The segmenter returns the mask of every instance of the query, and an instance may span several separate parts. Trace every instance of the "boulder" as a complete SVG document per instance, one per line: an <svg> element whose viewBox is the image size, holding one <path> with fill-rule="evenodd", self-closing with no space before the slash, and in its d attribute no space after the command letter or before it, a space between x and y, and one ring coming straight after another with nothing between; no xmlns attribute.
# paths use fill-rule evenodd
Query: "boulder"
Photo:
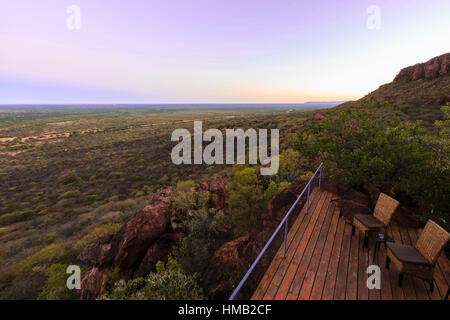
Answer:
<svg viewBox="0 0 450 320"><path fill-rule="evenodd" d="M113 240L114 247L117 248L117 253L113 264L121 270L126 270L138 265L146 253L149 246L164 235L170 228L171 209L170 198L173 194L172 189L166 189L156 194L150 199L150 203L144 207L141 211L134 215L130 219L117 233Z"/></svg>
<svg viewBox="0 0 450 320"><path fill-rule="evenodd" d="M205 182L198 183L195 188L195 192L207 191L210 193L210 197L207 203L207 209L211 208L222 209L225 207L226 197L226 190L225 183L223 179L219 177L215 177Z"/></svg>
<svg viewBox="0 0 450 320"><path fill-rule="evenodd" d="M98 296L103 293L105 282L104 283L106 276L110 273L110 269L105 268L101 269L94 267L87 272L82 275L81 282L81 289L79 293L80 299L86 300L90 299L94 299Z"/></svg>
<svg viewBox="0 0 450 320"><path fill-rule="evenodd" d="M93 243L87 246L80 254L78 258L82 263L91 267L99 267L111 264L114 258L114 252L111 251L112 246L110 241L113 235L107 235L100 238L99 241Z"/></svg>
<svg viewBox="0 0 450 320"><path fill-rule="evenodd" d="M153 270L157 261L166 259L176 238L171 228L171 202L170 198L173 194L172 189L165 189L153 195L146 206L130 218L126 224L113 235L103 236L98 240L85 248L78 257L79 261L91 267L82 277L81 289L79 294L81 299L93 299L103 292L104 286L104 278L113 270L118 269L122 277L144 276Z"/></svg>
<svg viewBox="0 0 450 320"><path fill-rule="evenodd" d="M134 272L133 277L143 277L154 270L156 264L158 260L162 260L161 257L167 257L170 253L172 249L174 243L179 242L179 235L174 233L165 234L149 247L144 257L140 263L136 271Z"/></svg>
<svg viewBox="0 0 450 320"><path fill-rule="evenodd" d="M241 280L236 278L237 275L244 274L247 270L247 266L246 261L243 260L241 254L242 249L248 244L248 236L243 236L232 241L228 242L223 245L216 251L202 280L204 287L209 289L207 293L210 298L216 300L218 299L223 300L227 299L230 293L231 283Z"/></svg>

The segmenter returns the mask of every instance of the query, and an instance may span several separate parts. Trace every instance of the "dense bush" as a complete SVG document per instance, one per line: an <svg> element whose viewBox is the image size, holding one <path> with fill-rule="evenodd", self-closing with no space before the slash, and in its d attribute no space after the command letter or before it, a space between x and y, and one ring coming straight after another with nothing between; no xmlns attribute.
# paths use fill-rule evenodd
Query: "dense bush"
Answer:
<svg viewBox="0 0 450 320"><path fill-rule="evenodd" d="M269 201L289 184L286 182L281 182L278 184L272 180L265 190L262 183L258 177L254 168L249 167L235 173L231 185L228 191L227 198L228 209L227 214L236 236L246 232L253 226L256 220L264 211Z"/></svg>
<svg viewBox="0 0 450 320"><path fill-rule="evenodd" d="M156 272L151 273L145 278L139 278L127 281L121 280L116 282L109 292L98 298L104 300L199 300L204 298L201 288L197 285L198 275L195 274L191 275L185 273L179 263L174 259L169 256L166 266L163 262L158 262L156 266Z"/></svg>
<svg viewBox="0 0 450 320"><path fill-rule="evenodd" d="M67 281L68 275L66 272L68 265L64 264L52 264L48 269L46 273L47 279L41 290L37 297L40 300L72 300L77 299L76 290L69 290L67 287Z"/></svg>
<svg viewBox="0 0 450 320"><path fill-rule="evenodd" d="M393 193L402 193L411 197L425 210L427 217L435 217L438 223L445 224L449 222L448 215L450 210L446 195L450 189L448 180L449 161L448 157L442 155L443 141L432 135L420 127L420 123L405 122L396 122L393 118L388 119L380 118L366 112L342 112L334 116L330 116L323 120L312 122L299 137L297 147L299 151L324 161L330 178L366 191L375 188L391 189Z"/></svg>
<svg viewBox="0 0 450 320"><path fill-rule="evenodd" d="M51 263L60 261L65 255L65 250L62 244L51 244L25 259L25 260L17 264L14 271L15 275L22 275L26 272L31 271L33 267L40 266L45 266L51 264Z"/></svg>

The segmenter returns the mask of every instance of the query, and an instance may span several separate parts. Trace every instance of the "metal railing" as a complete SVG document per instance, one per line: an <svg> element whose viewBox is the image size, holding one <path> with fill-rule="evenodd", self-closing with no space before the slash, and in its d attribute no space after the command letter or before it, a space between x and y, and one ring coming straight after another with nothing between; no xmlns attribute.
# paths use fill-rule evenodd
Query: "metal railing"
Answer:
<svg viewBox="0 0 450 320"><path fill-rule="evenodd" d="M306 214L308 214L310 199L311 182L313 181L319 171L320 171L319 181L318 185L318 189L320 189L322 176L323 166L323 161L318 167L315 172L306 185L279 225L257 257L249 269L233 292L229 299L230 300L234 300L236 295L244 284L259 261L283 225L285 225L284 238L284 245L283 258L286 258L286 249L288 229L288 220L289 216L307 189L307 195Z"/></svg>

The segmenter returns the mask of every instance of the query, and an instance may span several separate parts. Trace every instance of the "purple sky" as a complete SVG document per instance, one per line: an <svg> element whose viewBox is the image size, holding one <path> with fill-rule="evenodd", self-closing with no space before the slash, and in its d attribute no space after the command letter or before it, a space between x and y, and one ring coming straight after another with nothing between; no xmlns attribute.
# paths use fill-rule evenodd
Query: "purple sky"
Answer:
<svg viewBox="0 0 450 320"><path fill-rule="evenodd" d="M356 99L390 81L401 68L450 51L449 39L450 27L450 0L369 1L359 0L302 1L298 0L126 0L27 0L0 0L0 104L61 103L169 103L294 102ZM81 30L70 31L66 25L69 4L81 7ZM365 23L370 15L366 10L371 5L378 5L381 10L380 30L370 30Z"/></svg>

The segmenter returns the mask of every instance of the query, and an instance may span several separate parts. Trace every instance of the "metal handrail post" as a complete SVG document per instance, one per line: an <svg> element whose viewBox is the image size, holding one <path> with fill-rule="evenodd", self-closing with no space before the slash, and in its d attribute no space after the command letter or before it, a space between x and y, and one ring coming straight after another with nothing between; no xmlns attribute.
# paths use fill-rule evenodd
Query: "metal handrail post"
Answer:
<svg viewBox="0 0 450 320"><path fill-rule="evenodd" d="M323 165L321 165L320 172L319 181L318 188L320 191L321 185L322 175Z"/></svg>
<svg viewBox="0 0 450 320"><path fill-rule="evenodd" d="M287 218L285 223L285 227L284 242L284 254L283 258L286 258L286 246L287 242L288 226L288 218Z"/></svg>
<svg viewBox="0 0 450 320"><path fill-rule="evenodd" d="M309 202L310 196L310 184L308 184L307 200L306 214L308 214L309 208L309 204L310 200Z"/></svg>

